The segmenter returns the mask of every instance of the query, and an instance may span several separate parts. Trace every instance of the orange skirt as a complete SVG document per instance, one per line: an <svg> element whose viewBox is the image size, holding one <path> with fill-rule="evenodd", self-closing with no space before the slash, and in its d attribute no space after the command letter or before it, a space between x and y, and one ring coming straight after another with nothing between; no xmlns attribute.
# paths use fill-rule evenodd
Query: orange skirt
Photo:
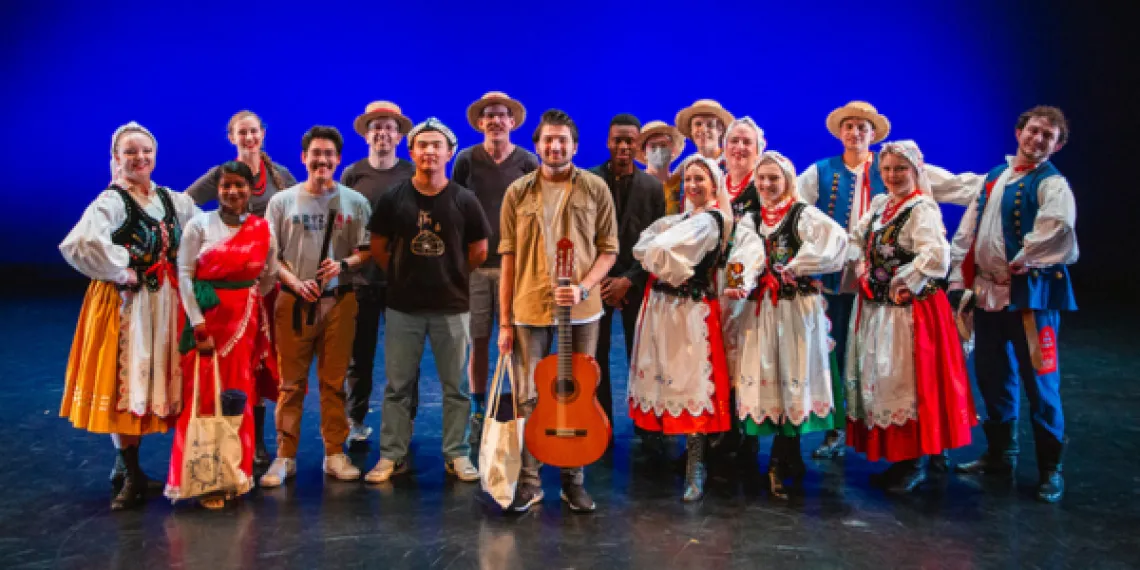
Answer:
<svg viewBox="0 0 1140 570"><path fill-rule="evenodd" d="M126 410L118 410L116 404L119 397L119 350L121 297L113 284L102 281L92 281L84 298L66 370L66 381L59 415L68 419L74 427L94 433L109 434L138 435L166 432L170 426L170 419L152 415L137 416Z"/></svg>

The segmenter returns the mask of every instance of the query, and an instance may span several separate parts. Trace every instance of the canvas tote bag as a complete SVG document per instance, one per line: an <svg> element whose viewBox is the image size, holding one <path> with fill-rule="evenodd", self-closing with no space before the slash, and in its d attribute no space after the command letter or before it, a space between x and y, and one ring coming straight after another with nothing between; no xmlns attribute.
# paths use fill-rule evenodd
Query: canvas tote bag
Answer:
<svg viewBox="0 0 1140 570"><path fill-rule="evenodd" d="M485 416L479 459L479 468L481 487L501 508L506 509L513 501L522 463L522 455L525 419L519 418L515 396L516 392L510 353L499 355L489 395L489 407ZM511 387L510 399L511 411L508 419L500 419L500 410L503 398L503 376L508 376Z"/></svg>
<svg viewBox="0 0 1140 570"><path fill-rule="evenodd" d="M196 354L191 415L186 431L186 437L183 447L180 494L179 499L195 498L214 493L222 493L229 497L247 492L253 483L240 468L243 456L238 428L222 414L220 387L221 382L217 357L211 358L213 365L214 415L199 416L200 365Z"/></svg>

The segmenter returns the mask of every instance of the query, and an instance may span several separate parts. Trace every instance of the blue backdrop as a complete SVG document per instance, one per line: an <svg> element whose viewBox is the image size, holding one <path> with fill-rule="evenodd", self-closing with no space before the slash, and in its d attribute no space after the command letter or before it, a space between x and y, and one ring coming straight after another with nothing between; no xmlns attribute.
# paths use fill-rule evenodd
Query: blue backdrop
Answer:
<svg viewBox="0 0 1140 570"><path fill-rule="evenodd" d="M478 134L465 123L465 106L487 90L503 90L524 102L531 116L515 138L528 147L537 115L550 106L565 109L578 123L583 137L576 163L589 167L604 160L607 120L619 111L671 122L677 110L700 98L715 98L736 115L751 115L766 130L770 148L781 150L802 170L812 161L842 150L823 125L827 112L851 99L869 100L893 121L892 138L916 138L930 162L955 170L985 171L1014 148L1012 124L1018 112L1033 104L1032 69L1010 64L1024 35L1014 8L955 2L614 2L539 3L510 0L495 2L76 2L4 3L2 23L6 53L19 55L4 60L4 155L9 159L3 203L9 222L2 226L1 264L35 264L68 273L55 247L108 180L109 140L114 127L133 119L149 127L159 140L155 181L181 190L210 167L236 155L225 135L226 120L240 108L255 110L267 123L266 150L303 180L299 137L311 124L333 124L347 137L343 165L363 157L367 146L350 125L370 100L395 100L416 122L434 114L455 129L462 147L479 142ZM951 229L960 211L947 210Z"/></svg>

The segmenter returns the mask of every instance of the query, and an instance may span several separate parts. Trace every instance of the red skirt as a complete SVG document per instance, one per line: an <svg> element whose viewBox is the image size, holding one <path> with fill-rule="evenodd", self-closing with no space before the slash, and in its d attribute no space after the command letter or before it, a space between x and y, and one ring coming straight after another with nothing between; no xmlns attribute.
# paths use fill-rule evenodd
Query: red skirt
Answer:
<svg viewBox="0 0 1140 570"><path fill-rule="evenodd" d="M971 440L971 430L977 422L962 350L949 303L944 292L938 291L933 295L912 305L914 328L914 360L917 406L917 418L899 426L868 428L864 421L847 419L847 445L866 455L870 461L885 459L891 462L913 459L968 445Z"/></svg>
<svg viewBox="0 0 1140 570"><path fill-rule="evenodd" d="M641 410L631 402L630 413L634 425L646 431L659 432L669 435L680 435L698 433L719 433L730 429L732 414L729 403L729 394L730 382L723 339L720 315L721 311L717 299L705 301L709 308L709 314L705 321L709 331L709 351L708 358L712 366L712 376L710 380L714 385L714 392L712 396L714 411L694 416L687 411L682 411L678 417L668 413L658 416L651 411L647 412ZM647 297L651 287L647 286Z"/></svg>

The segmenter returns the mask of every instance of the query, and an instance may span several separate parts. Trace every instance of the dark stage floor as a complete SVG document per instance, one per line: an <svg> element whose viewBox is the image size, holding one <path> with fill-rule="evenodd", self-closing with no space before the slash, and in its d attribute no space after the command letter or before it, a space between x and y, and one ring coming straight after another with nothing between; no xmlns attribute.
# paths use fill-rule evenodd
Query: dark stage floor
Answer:
<svg viewBox="0 0 1140 570"><path fill-rule="evenodd" d="M1061 505L1043 505L1031 498L1037 472L1032 453L1025 453L1015 490L951 476L905 499L889 499L867 484L867 475L882 468L853 455L836 462L810 462L804 494L787 506L770 501L756 483L718 474L704 503L688 506L679 502L681 473L643 457L632 438L628 417L621 413L613 456L588 470L588 485L600 505L596 515L573 515L557 501L557 476L548 472L545 504L523 517L502 517L479 500L478 485L447 481L439 453L441 407L434 366L425 364L421 408L415 434L413 474L386 488L336 482L322 476L315 389L308 400L298 478L286 487L264 493L255 491L236 506L217 513L153 498L143 511L109 513L106 477L113 458L108 438L74 430L57 415L64 368L82 293L74 292L31 299L18 305L8 296L1 302L0 359L5 397L0 400L0 489L0 568L439 568L1139 568L1140 489L1140 389L1133 372L1140 363L1129 328L1136 321L1109 310L1087 309L1067 320L1061 334L1065 401L1072 446L1066 462L1068 494ZM171 437L147 438L142 449L145 470L165 476ZM364 470L377 460L376 442L353 456ZM976 455L979 445L953 453L954 460ZM372 412L368 423L378 428L379 412ZM819 436L806 439L805 450L817 444ZM1027 443L1031 436L1024 420L1021 433ZM372 406L378 410L382 391L378 389Z"/></svg>

